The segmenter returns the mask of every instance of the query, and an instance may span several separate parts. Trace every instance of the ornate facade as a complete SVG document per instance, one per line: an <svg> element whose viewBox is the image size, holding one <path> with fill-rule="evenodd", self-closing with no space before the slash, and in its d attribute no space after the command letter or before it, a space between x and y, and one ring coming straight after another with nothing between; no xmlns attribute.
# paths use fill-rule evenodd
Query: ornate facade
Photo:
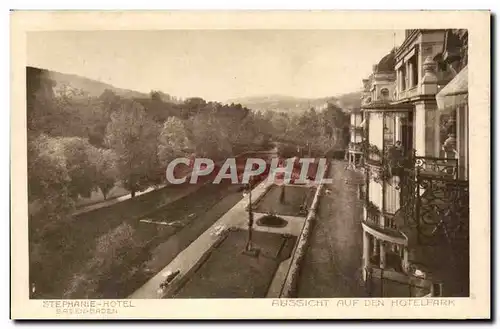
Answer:
<svg viewBox="0 0 500 329"><path fill-rule="evenodd" d="M363 124L364 126L363 118L363 114L360 109L353 109L350 113L350 138L348 146L347 158L348 164L347 163L348 168L355 169L360 168L363 164Z"/></svg>
<svg viewBox="0 0 500 329"><path fill-rule="evenodd" d="M455 296L467 296L469 280L468 237L468 184L467 117L468 113L467 96L457 98L456 85L461 85L460 95L466 95L467 89L463 90L467 59L467 33L461 30L408 30L403 44L390 52L375 65L370 76L363 80L364 90L362 104L363 130L361 143L363 151L364 180L363 248L363 262L364 276L371 295L390 297ZM449 100L446 106L438 106L438 100Z"/></svg>

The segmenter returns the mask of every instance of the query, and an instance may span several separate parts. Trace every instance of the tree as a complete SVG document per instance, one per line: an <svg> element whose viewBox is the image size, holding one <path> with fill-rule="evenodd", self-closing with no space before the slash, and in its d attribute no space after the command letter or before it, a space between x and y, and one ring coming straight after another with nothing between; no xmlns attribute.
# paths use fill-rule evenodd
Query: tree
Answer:
<svg viewBox="0 0 500 329"><path fill-rule="evenodd" d="M101 104L104 111L108 114L110 114L120 109L121 104L122 100L120 96L119 96L111 90L109 89L105 89L103 93L98 97L98 99Z"/></svg>
<svg viewBox="0 0 500 329"><path fill-rule="evenodd" d="M158 129L157 125L147 117L144 108L136 102L128 100L123 100L120 109L111 115L111 121L108 125L106 131L106 144L116 153L117 159L117 169L118 177L126 188L131 192L133 198L136 192L143 190L150 185L151 174L157 170L156 165L158 164L157 157Z"/></svg>
<svg viewBox="0 0 500 329"><path fill-rule="evenodd" d="M94 180L95 184L101 191L105 200L106 200L109 192L115 185L117 174L116 164L117 162L117 157L113 150L107 149L95 148L92 153L92 162L95 167L95 175Z"/></svg>
<svg viewBox="0 0 500 329"><path fill-rule="evenodd" d="M308 155L319 154L323 155L335 149L341 149L346 147L348 141L349 125L349 116L340 108L334 104L330 103L326 109L322 111L317 111L313 108L306 112L296 115L289 115L281 113L269 114L265 114L264 117L271 121L272 138L285 143L278 144L278 151L283 156L290 156L297 152L297 148ZM292 149L291 145L295 145L295 150Z"/></svg>
<svg viewBox="0 0 500 329"><path fill-rule="evenodd" d="M27 102L27 129L31 132L42 132L47 123L49 122L55 107L55 97L53 88L56 84L54 80L49 79L45 71L37 68L28 67L26 72Z"/></svg>
<svg viewBox="0 0 500 329"><path fill-rule="evenodd" d="M92 154L95 148L85 139L77 137L59 137L54 139L53 140L52 147L61 151L65 158L66 162L66 167L70 178L69 191L71 197L75 199L79 196L90 197L91 192L95 189L96 185L95 184L96 169L92 161Z"/></svg>
<svg viewBox="0 0 500 329"><path fill-rule="evenodd" d="M42 134L29 140L28 143L28 200L30 204L30 230L38 235L43 233L45 226L58 221L74 209L74 203L70 191L71 178L68 170L65 156L62 150L54 147L55 142L54 139Z"/></svg>
<svg viewBox="0 0 500 329"><path fill-rule="evenodd" d="M276 113L272 116L268 115L270 117L273 135L274 139L280 141L284 141L290 138L289 134L291 126L291 118L285 113L279 112L281 113Z"/></svg>
<svg viewBox="0 0 500 329"><path fill-rule="evenodd" d="M319 118L317 113L313 107L307 112L306 112L299 117L297 121L297 128L299 140L295 142L299 145L301 144L307 148L308 156L311 152L311 148L315 145L315 141L319 138L321 133L319 129Z"/></svg>
<svg viewBox="0 0 500 329"><path fill-rule="evenodd" d="M185 100L181 107L181 116L183 119L187 119L198 114L205 111L201 111L206 108L208 104L207 103L204 99L197 97L192 97L194 98L189 98Z"/></svg>
<svg viewBox="0 0 500 329"><path fill-rule="evenodd" d="M73 276L68 285L63 297L66 298L83 298L102 297L98 294L102 284L109 284L112 279L116 284L116 276L113 269L118 269L121 273L125 273L125 278L121 277L120 279L127 279L128 270L130 270L130 264L125 263L132 257L131 253L136 253L141 252L144 248L144 244L138 237L133 227L127 223L123 223L99 237L96 242L96 246L93 252L93 257L86 263L84 263L80 271Z"/></svg>
<svg viewBox="0 0 500 329"><path fill-rule="evenodd" d="M180 119L176 117L169 117L165 123L164 123L159 136L158 153L159 163L166 164L175 158L185 155L186 151L191 148L190 143L184 122Z"/></svg>
<svg viewBox="0 0 500 329"><path fill-rule="evenodd" d="M222 121L214 115L210 113L200 113L191 119L191 126L190 139L197 155L200 156L215 159L226 157L232 153L232 148L229 137L227 125L224 125Z"/></svg>
<svg viewBox="0 0 500 329"><path fill-rule="evenodd" d="M325 134L334 139L336 148L345 148L348 142L349 136L349 132L350 118L348 114L344 112L341 108L334 104L329 103L327 109L323 113L323 130Z"/></svg>

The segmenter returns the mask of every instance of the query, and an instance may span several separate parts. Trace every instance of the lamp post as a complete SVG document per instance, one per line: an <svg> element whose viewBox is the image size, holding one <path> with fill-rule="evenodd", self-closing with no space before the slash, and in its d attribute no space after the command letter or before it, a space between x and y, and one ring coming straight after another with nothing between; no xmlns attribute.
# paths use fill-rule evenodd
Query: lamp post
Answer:
<svg viewBox="0 0 500 329"><path fill-rule="evenodd" d="M259 253L258 249L253 248L252 243L252 232L254 220L252 202L252 182L253 180L251 176L250 178L247 186L248 192L248 196L249 200L248 205L248 235L247 242L245 247L244 254L245 254L256 257Z"/></svg>
<svg viewBox="0 0 500 329"><path fill-rule="evenodd" d="M250 178L248 186L248 194L249 198L248 207L248 238L246 246L246 250L249 251L252 249L252 237L253 219L252 198L252 186L251 188L252 179Z"/></svg>

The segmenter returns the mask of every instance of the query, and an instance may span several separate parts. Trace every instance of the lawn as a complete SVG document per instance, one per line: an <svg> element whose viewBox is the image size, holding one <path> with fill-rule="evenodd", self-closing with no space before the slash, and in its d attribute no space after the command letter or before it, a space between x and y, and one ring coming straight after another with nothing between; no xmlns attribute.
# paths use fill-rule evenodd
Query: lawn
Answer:
<svg viewBox="0 0 500 329"><path fill-rule="evenodd" d="M274 212L279 215L288 216L304 216L304 214L301 210L301 205L306 204L308 209L312 202L316 188L309 188L301 186L295 186L291 185L285 186L272 185L270 188L261 199L256 202L253 206L254 211L260 213L265 213ZM281 198L282 188L284 188L284 196L282 201Z"/></svg>
<svg viewBox="0 0 500 329"><path fill-rule="evenodd" d="M290 257L297 238L293 236L284 236L280 234L253 231L253 246L261 250L257 257L249 256L242 253L245 247L248 232L244 230L229 231L228 236L212 251L205 262L194 272L189 280L178 291L174 298L265 298L273 278L280 263Z"/></svg>

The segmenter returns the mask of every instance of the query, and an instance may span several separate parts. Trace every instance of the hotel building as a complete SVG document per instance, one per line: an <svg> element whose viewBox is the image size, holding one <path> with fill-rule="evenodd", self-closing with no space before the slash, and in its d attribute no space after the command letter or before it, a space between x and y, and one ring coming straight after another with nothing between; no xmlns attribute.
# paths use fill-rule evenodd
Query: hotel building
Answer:
<svg viewBox="0 0 500 329"><path fill-rule="evenodd" d="M467 30L407 30L404 41L401 46L392 50L374 66L372 74L363 81L364 88L361 110L351 112L351 138L348 150L349 168L362 168L364 179L361 197L364 201L363 224L363 273L368 292L372 296L395 297L450 296L469 296L469 220L468 177Z"/></svg>

